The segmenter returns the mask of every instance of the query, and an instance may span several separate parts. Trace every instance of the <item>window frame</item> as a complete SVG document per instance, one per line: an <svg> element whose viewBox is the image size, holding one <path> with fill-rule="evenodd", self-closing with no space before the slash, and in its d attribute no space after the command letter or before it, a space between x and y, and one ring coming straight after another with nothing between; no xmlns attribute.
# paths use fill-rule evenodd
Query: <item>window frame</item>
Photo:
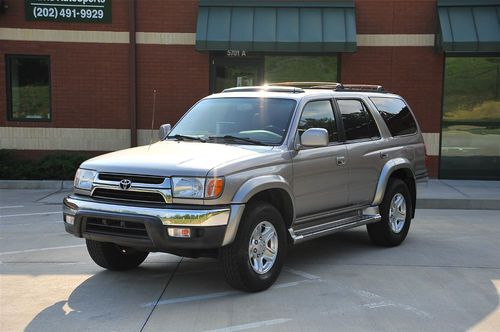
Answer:
<svg viewBox="0 0 500 332"><path fill-rule="evenodd" d="M343 142L347 144L363 142L371 142L378 141L382 139L382 132L379 125L376 120L373 114L371 109L364 100L364 99L360 97L356 97L335 97L334 99L341 121L342 132L342 136ZM378 137L374 137L366 138L351 140L347 140L346 137L344 125L342 115L339 104L338 104L337 100L355 100L360 102L363 106L373 121L378 132Z"/></svg>
<svg viewBox="0 0 500 332"><path fill-rule="evenodd" d="M52 122L52 86L51 63L51 59L50 55L42 54L38 55L34 54L5 54L5 61L6 97L6 103L7 107L6 112L7 121L18 122ZM31 59L38 59L42 58L48 60L48 70L49 100L48 119L36 119L16 118L13 116L12 99L11 64L13 59Z"/></svg>
<svg viewBox="0 0 500 332"><path fill-rule="evenodd" d="M333 100L333 98L321 98L319 99L312 99L307 101L302 107L298 118L297 125L295 131L295 140L300 142L299 128L301 119L305 109L309 103L321 101L328 101L332 108L332 114L335 121L335 125L337 132L337 137L338 137L337 141L331 142L329 140L329 144L325 147L334 146L344 144L344 139L343 130L341 126L339 125L337 107L336 103ZM310 148L321 148L319 147L307 147Z"/></svg>
<svg viewBox="0 0 500 332"><path fill-rule="evenodd" d="M375 109L379 114L382 118L382 120L388 131L389 137L394 138L401 138L413 136L417 135L420 131L419 123L418 122L410 106L406 101L405 99L401 97L383 96L371 96L367 98L369 98L371 103L373 103ZM373 98L377 98L396 99L401 100L406 106L410 112L410 114L412 117L415 124L415 132L409 134L399 135L392 135L391 131L385 120L380 113L379 109L375 103L372 99Z"/></svg>

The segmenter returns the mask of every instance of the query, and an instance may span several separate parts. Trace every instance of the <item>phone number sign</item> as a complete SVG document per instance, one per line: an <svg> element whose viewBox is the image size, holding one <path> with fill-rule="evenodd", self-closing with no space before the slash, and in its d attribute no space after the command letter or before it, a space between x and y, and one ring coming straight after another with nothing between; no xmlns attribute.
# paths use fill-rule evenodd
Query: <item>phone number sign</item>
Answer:
<svg viewBox="0 0 500 332"><path fill-rule="evenodd" d="M112 13L111 0L25 0L25 10L26 20L31 21L46 21L67 22L90 23L112 23Z"/></svg>

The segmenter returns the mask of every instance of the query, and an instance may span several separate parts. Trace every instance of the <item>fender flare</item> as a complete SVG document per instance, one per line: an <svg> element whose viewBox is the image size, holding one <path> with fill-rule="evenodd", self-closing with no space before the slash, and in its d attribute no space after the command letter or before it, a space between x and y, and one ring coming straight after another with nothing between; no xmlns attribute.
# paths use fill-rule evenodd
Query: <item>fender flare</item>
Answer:
<svg viewBox="0 0 500 332"><path fill-rule="evenodd" d="M414 181L415 179L415 175L411 163L408 159L399 157L401 158L396 158L388 161L383 167L379 177L374 198L372 204L374 206L380 205L383 199L387 186L389 179L393 173L397 170L402 169L407 169L411 171Z"/></svg>
<svg viewBox="0 0 500 332"><path fill-rule="evenodd" d="M280 189L285 191L289 196L292 206L292 216L295 216L295 203L293 194L289 184L282 176L276 175L266 175L260 176L251 179L242 184L234 196L232 200L231 216L227 226L223 242L223 245L228 245L234 241L244 211L245 205L253 197L260 192L271 189Z"/></svg>

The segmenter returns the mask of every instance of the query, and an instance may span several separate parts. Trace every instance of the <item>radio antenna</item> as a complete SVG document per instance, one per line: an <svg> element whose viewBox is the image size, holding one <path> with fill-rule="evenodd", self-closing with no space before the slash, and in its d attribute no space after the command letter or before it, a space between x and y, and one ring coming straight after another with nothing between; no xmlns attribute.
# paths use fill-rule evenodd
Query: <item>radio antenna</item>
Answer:
<svg viewBox="0 0 500 332"><path fill-rule="evenodd" d="M156 101L157 90L155 89L153 89L153 103L152 114L151 129L150 134L151 132L150 139L150 147L153 141L153 134L155 117Z"/></svg>

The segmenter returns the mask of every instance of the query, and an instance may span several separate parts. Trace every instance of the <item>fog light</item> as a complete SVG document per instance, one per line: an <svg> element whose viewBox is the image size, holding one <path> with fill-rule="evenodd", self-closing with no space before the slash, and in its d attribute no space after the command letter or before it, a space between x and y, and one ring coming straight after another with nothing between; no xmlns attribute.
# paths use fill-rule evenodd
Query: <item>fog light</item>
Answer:
<svg viewBox="0 0 500 332"><path fill-rule="evenodd" d="M172 237L176 237L187 238L191 236L189 228L168 228L168 235Z"/></svg>
<svg viewBox="0 0 500 332"><path fill-rule="evenodd" d="M75 217L70 215L65 215L64 218L64 220L67 224L74 225L74 221Z"/></svg>

